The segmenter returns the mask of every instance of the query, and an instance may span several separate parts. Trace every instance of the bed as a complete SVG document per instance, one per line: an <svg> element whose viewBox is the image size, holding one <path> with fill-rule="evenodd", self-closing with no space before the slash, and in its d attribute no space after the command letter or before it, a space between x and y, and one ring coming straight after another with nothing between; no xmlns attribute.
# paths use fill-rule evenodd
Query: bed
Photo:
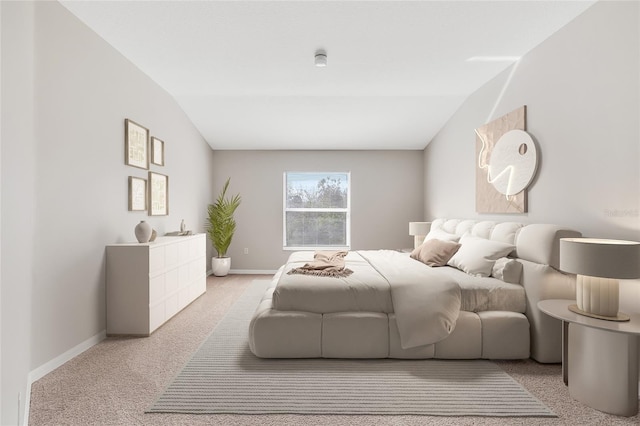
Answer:
<svg viewBox="0 0 640 426"><path fill-rule="evenodd" d="M553 225L447 219L436 219L433 224L424 246L449 241L459 247L445 266L435 267L423 263L418 255L391 250L369 250L348 252L344 264L354 272L347 277L320 277L288 273L313 260L313 252L294 252L275 275L250 324L249 347L256 356L268 358L323 358L494 359L521 359L531 357L541 362L560 362L561 324L541 314L536 307L537 301L550 298L573 298L575 293L575 278L557 271L559 238L581 236L578 232ZM513 273L506 279L506 269L519 270L516 280ZM495 271L496 265L502 265L502 270ZM505 263L518 268L505 268Z"/></svg>

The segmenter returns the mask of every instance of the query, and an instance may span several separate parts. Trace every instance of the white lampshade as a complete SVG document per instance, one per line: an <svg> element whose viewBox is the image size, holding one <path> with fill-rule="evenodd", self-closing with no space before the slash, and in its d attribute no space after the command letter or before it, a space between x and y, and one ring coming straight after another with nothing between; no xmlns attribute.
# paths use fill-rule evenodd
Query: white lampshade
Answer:
<svg viewBox="0 0 640 426"><path fill-rule="evenodd" d="M431 222L410 222L409 225L409 235L414 236L425 236L429 233L431 225Z"/></svg>
<svg viewBox="0 0 640 426"><path fill-rule="evenodd" d="M577 274L576 285L576 305L570 306L570 310L581 314L603 319L618 321L628 320L629 316L618 312L619 302L619 286L618 279L631 279L640 277L640 242L629 241L585 238L561 238L560 243L560 269L565 272Z"/></svg>
<svg viewBox="0 0 640 426"><path fill-rule="evenodd" d="M422 244L427 234L430 232L431 222L409 222L409 235L414 236L414 248L416 248Z"/></svg>
<svg viewBox="0 0 640 426"><path fill-rule="evenodd" d="M640 277L640 242L616 240L585 238L561 238L560 243L560 269L565 272L597 277L623 279L632 279Z"/></svg>

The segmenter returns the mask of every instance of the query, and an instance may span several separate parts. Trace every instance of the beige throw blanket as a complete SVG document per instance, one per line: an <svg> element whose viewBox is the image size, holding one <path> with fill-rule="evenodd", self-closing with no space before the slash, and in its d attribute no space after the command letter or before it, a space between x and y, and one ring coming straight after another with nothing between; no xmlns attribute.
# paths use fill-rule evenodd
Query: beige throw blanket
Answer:
<svg viewBox="0 0 640 426"><path fill-rule="evenodd" d="M287 274L299 274L320 276L327 277L345 277L350 275L354 272L349 269L345 268L345 256L349 253L346 251L316 251L314 255L314 260L301 267L291 269Z"/></svg>

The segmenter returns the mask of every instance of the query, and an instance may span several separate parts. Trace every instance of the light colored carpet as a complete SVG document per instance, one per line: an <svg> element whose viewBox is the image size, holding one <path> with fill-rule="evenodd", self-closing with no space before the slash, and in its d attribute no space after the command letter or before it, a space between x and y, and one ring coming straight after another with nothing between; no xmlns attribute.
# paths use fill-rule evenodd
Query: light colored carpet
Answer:
<svg viewBox="0 0 640 426"><path fill-rule="evenodd" d="M269 278L268 276L242 275L230 275L226 277L208 277L207 292L147 338L111 337L96 345L36 382L32 386L29 426L54 425L111 426L130 425L153 426L199 426L222 425L247 426L411 426L501 426L632 425L640 425L640 415L628 418L605 414L573 400L562 380L560 364L540 364L532 360L498 361L495 363L557 414L558 418L522 417L503 418L470 416L462 417L400 415L312 415L278 414L262 415L145 413L225 315L236 301L255 278Z"/></svg>
<svg viewBox="0 0 640 426"><path fill-rule="evenodd" d="M277 414L405 414L451 416L534 417L555 416L548 408L492 362L480 360L470 361L424 360L391 360L259 359L251 353L248 346L248 331L250 320L270 281L257 279L249 287L149 411L154 412L192 413Z"/></svg>

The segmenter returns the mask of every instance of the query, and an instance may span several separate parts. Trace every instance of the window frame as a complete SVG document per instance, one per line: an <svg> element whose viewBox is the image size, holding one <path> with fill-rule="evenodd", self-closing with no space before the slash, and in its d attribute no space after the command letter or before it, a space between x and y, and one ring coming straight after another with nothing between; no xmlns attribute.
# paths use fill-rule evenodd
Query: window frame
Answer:
<svg viewBox="0 0 640 426"><path fill-rule="evenodd" d="M333 171L316 172L314 171L285 171L283 174L283 193L282 197L283 203L283 251L290 251L330 250L351 250L351 172ZM311 174L315 175L330 174L343 174L347 176L347 208L287 208L287 174ZM346 213L346 245L342 246L287 246L287 212L325 212Z"/></svg>

